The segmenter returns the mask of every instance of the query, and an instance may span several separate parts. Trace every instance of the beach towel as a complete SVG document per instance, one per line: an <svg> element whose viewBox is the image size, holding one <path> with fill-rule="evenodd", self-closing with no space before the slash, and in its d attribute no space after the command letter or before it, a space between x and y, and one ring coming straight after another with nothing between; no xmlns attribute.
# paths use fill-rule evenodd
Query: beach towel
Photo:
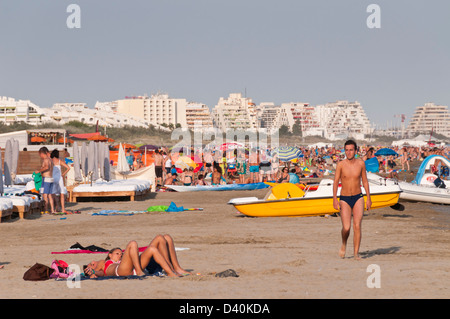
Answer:
<svg viewBox="0 0 450 319"><path fill-rule="evenodd" d="M155 206L151 206L147 208L147 212L175 212L188 211L203 210L203 208L184 208L183 206L177 207L177 206L174 202L170 202L172 203L168 206L160 205Z"/></svg>
<svg viewBox="0 0 450 319"><path fill-rule="evenodd" d="M178 212L183 211L185 210L183 206L179 207L178 208L174 202L171 202L169 206L166 211L167 212Z"/></svg>
<svg viewBox="0 0 450 319"><path fill-rule="evenodd" d="M147 211L150 212L165 212L169 207L170 206L158 205L156 206L151 206L147 208Z"/></svg>
<svg viewBox="0 0 450 319"><path fill-rule="evenodd" d="M76 249L85 250L93 252L108 252L108 250L101 247L96 246L94 245L90 245L85 247L80 244L77 241L77 243L71 246L70 245L70 249Z"/></svg>
<svg viewBox="0 0 450 319"><path fill-rule="evenodd" d="M145 213L147 211L137 211L119 210L103 210L97 213L93 213L90 215L95 216L112 216L116 215L127 216L131 216L135 214Z"/></svg>
<svg viewBox="0 0 450 319"><path fill-rule="evenodd" d="M72 248L72 245L68 250L57 252L51 252L51 254L104 254L109 252L110 251L93 245L85 247L84 247L80 245L81 247L86 249ZM175 251L189 250L189 248L175 247ZM146 250L148 246L142 246L144 247L139 247L137 251L142 252ZM97 249L93 250L88 250L92 248L90 247L97 247Z"/></svg>
<svg viewBox="0 0 450 319"><path fill-rule="evenodd" d="M35 185L35 189L38 191L39 191L42 184L42 177L41 173L37 173L37 174L33 172L32 177L34 181Z"/></svg>

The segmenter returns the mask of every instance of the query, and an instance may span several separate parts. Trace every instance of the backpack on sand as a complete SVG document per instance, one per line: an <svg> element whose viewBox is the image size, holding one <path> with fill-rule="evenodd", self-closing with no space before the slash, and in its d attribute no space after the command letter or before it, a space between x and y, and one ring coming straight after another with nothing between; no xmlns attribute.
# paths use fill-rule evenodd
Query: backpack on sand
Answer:
<svg viewBox="0 0 450 319"><path fill-rule="evenodd" d="M41 281L50 279L50 276L53 274L54 270L49 267L39 263L37 263L34 265L24 273L23 279L27 281Z"/></svg>

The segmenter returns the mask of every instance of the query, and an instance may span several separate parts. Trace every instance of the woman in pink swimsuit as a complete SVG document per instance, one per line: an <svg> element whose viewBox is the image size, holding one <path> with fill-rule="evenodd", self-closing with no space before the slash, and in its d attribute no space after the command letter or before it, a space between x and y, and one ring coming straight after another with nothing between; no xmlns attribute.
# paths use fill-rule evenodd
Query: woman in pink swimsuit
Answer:
<svg viewBox="0 0 450 319"><path fill-rule="evenodd" d="M178 277L190 273L182 268L179 264L176 254L173 240L171 236L166 234L156 236L140 256L137 241L131 241L123 252L120 248L115 248L109 251L108 255L105 261L92 261L84 271L88 275L92 278L103 276L125 276L136 275L141 276L145 275L144 270L153 258L155 262L161 266L168 276L173 277Z"/></svg>

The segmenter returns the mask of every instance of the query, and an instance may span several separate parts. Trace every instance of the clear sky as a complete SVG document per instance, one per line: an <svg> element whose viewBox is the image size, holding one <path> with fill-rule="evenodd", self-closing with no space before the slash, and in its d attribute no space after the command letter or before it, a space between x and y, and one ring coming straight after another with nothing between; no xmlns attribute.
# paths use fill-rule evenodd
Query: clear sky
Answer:
<svg viewBox="0 0 450 319"><path fill-rule="evenodd" d="M172 97L201 102L213 107L221 96L244 91L256 102L308 102L313 105L342 100L360 101L371 121L385 126L387 121L399 121L395 114L406 114L408 121L416 107L428 102L444 105L450 105L450 1L446 0L327 0L302 1L298 0L129 0L125 1L109 0L0 0L0 96L28 99L42 107L50 107L57 102L85 102L92 108L96 101L110 101L130 96L166 92ZM70 14L65 11L70 3L79 4L81 11L81 29L70 29L65 22ZM381 28L368 29L366 22L371 13L365 11L370 4L378 4L381 10L380 18Z"/></svg>

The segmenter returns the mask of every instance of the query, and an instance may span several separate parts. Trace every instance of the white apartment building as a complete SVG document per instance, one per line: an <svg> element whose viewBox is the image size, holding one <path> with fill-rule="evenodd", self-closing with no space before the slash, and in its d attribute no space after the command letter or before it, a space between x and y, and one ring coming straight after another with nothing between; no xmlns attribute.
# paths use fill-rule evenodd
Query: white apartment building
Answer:
<svg viewBox="0 0 450 319"><path fill-rule="evenodd" d="M42 109L48 121L63 125L68 123L71 121L78 121L90 125L95 125L97 124L102 127L121 127L125 126L148 127L147 123L143 119L134 118L133 116L117 113L116 108L117 107L115 102L97 102L94 109L87 107L86 103L55 103L52 108L44 108Z"/></svg>
<svg viewBox="0 0 450 319"><path fill-rule="evenodd" d="M323 129L325 138L332 139L346 138L350 137L363 140L365 135L371 134L373 130L369 120L363 108L359 102L339 101L316 106L316 112L320 126Z"/></svg>
<svg viewBox="0 0 450 319"><path fill-rule="evenodd" d="M314 106L306 102L296 102L282 103L281 106L277 106L272 103L261 103L257 108L258 111L259 127L266 128L270 133L284 125L292 131L293 125L297 123L301 126L302 136L321 136L330 139L338 139L352 137L359 139L363 139L365 135L370 134L372 130L370 123L361 105L357 102L339 101L335 102Z"/></svg>
<svg viewBox="0 0 450 319"><path fill-rule="evenodd" d="M23 122L34 125L41 124L45 121L45 116L42 108L33 103L29 100L16 100L13 98L4 96L0 96L0 122L8 125L15 122Z"/></svg>
<svg viewBox="0 0 450 319"><path fill-rule="evenodd" d="M187 128L186 113L186 107L187 103L186 99L177 99L171 98L166 94L162 94L158 93L150 96L139 96L127 97L124 99L117 101L117 113L126 114L142 119L148 123L157 126L164 124L168 125L172 124L175 128L176 124L180 124L182 128Z"/></svg>
<svg viewBox="0 0 450 319"><path fill-rule="evenodd" d="M186 118L187 128L193 131L195 130L199 130L203 132L214 129L213 124L213 119L210 110L206 104L193 102L188 102L186 105Z"/></svg>
<svg viewBox="0 0 450 319"><path fill-rule="evenodd" d="M408 125L407 130L408 135L420 133L424 133L428 134L432 131L439 134L445 135L446 137L450 137L450 114L447 106L437 105L433 103L425 103L424 106L420 106L416 108L415 112L410 121Z"/></svg>
<svg viewBox="0 0 450 319"><path fill-rule="evenodd" d="M292 126L298 122L301 128L302 136L323 136L324 132L323 128L319 120L316 108L308 103L304 102L290 102L288 103L283 103L281 106L281 114L280 118L279 125L284 125L288 126L290 130L292 130Z"/></svg>
<svg viewBox="0 0 450 319"><path fill-rule="evenodd" d="M219 128L220 130L225 131L228 129L242 130L257 129L258 125L256 107L251 98L243 97L241 93L231 93L228 98L221 97L213 110L213 116L215 127Z"/></svg>
<svg viewBox="0 0 450 319"><path fill-rule="evenodd" d="M274 132L274 131L279 129L280 125L279 126L280 119L281 107L271 102L267 102L263 103L260 103L256 108L257 111L258 125L259 128L266 129L269 134Z"/></svg>

